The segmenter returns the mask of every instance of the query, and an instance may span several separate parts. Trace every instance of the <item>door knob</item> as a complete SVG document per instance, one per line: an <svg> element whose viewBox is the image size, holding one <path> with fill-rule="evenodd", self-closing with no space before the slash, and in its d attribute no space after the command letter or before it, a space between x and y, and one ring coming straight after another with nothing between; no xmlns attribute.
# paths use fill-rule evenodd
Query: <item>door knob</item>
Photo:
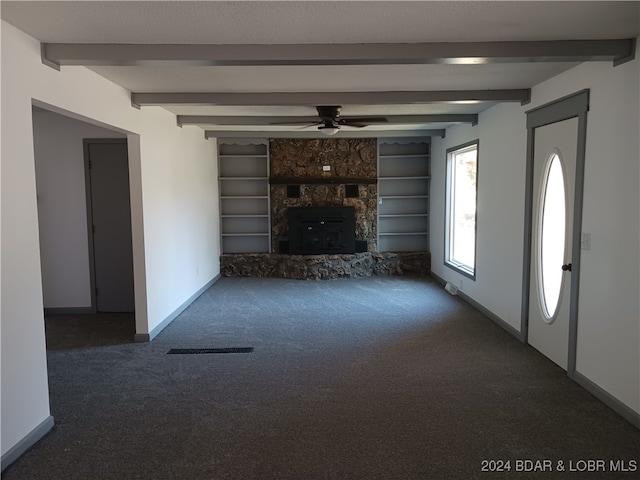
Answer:
<svg viewBox="0 0 640 480"><path fill-rule="evenodd" d="M570 262L569 264L565 264L561 267L563 271L571 271L572 269L572 265Z"/></svg>

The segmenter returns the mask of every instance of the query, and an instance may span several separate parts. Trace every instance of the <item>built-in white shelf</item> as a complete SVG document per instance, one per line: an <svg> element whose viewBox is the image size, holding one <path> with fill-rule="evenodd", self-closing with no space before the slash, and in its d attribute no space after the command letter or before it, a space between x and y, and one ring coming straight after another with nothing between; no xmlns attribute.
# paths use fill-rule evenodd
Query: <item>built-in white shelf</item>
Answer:
<svg viewBox="0 0 640 480"><path fill-rule="evenodd" d="M419 198L429 198L429 195L384 195L380 197L382 198L389 199L400 199Z"/></svg>
<svg viewBox="0 0 640 480"><path fill-rule="evenodd" d="M254 180L259 181L268 180L268 177L219 177L220 180L227 181L249 181Z"/></svg>
<svg viewBox="0 0 640 480"><path fill-rule="evenodd" d="M380 139L378 146L378 250L383 251L429 251L429 204L430 182L430 139L426 138L421 141L414 139Z"/></svg>
<svg viewBox="0 0 640 480"><path fill-rule="evenodd" d="M223 233L222 236L225 237L230 237L234 236L239 237L260 236L267 236L270 234L266 233Z"/></svg>
<svg viewBox="0 0 640 480"><path fill-rule="evenodd" d="M421 176L411 177L403 176L400 176L396 177L379 177L379 180L385 180L383 181L394 180L427 180L431 178L430 176Z"/></svg>
<svg viewBox="0 0 640 480"><path fill-rule="evenodd" d="M268 253L270 249L269 180L268 140L259 140L254 143L240 143L235 139L220 139L218 155L221 223L222 253Z"/></svg>
<svg viewBox="0 0 640 480"><path fill-rule="evenodd" d="M256 196L248 195L226 195L219 198L224 199L266 199L270 198L266 195L262 196L254 195Z"/></svg>
<svg viewBox="0 0 640 480"><path fill-rule="evenodd" d="M387 154L380 153L378 158L394 158L401 157L405 159L412 158L420 158L429 157L430 153L421 153L409 154L405 153ZM390 145L394 142L385 142L386 145Z"/></svg>

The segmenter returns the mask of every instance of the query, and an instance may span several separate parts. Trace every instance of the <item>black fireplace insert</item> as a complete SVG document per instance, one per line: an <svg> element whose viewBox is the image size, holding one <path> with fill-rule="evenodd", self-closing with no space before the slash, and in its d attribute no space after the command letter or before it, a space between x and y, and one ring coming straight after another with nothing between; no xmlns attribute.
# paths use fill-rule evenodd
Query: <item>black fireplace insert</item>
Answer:
<svg viewBox="0 0 640 480"><path fill-rule="evenodd" d="M289 253L305 255L335 253L356 253L355 228L355 208L348 206L341 206L337 207L288 207L289 245Z"/></svg>

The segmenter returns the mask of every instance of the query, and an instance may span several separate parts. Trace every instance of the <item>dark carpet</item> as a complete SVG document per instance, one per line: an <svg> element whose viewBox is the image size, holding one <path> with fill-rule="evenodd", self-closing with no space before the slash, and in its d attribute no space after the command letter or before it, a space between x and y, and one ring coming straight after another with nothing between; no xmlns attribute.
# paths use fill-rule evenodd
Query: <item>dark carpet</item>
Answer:
<svg viewBox="0 0 640 480"><path fill-rule="evenodd" d="M95 314L79 314L45 315L45 322L46 344L48 350L107 345L113 345L133 343L135 336L135 319L133 313L99 313Z"/></svg>
<svg viewBox="0 0 640 480"><path fill-rule="evenodd" d="M637 479L637 472L611 472L609 461L640 462L640 432L566 376L565 372L533 349L522 344L477 311L429 279L375 277L326 281L271 279L224 278L206 292L151 343L48 351L51 406L57 428L5 472L3 480L83 479L295 480L482 479ZM254 346L251 355L166 355L170 348L230 348ZM520 472L525 461L552 461L553 472ZM589 472L569 471L587 460L605 460L607 471ZM509 460L510 472L483 472L483 461L489 469Z"/></svg>

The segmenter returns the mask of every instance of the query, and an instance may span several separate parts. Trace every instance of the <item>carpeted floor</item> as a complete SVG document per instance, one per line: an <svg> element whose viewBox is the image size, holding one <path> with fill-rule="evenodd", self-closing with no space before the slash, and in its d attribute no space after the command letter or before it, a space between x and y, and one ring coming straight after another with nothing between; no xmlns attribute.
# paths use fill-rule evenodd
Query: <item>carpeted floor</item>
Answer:
<svg viewBox="0 0 640 480"><path fill-rule="evenodd" d="M45 322L46 344L47 350L124 344L134 342L135 334L135 319L133 313L97 313L95 314L73 314L45 315Z"/></svg>
<svg viewBox="0 0 640 480"><path fill-rule="evenodd" d="M3 480L88 479L290 480L460 479L486 478L595 479L637 479L637 472L611 473L609 461L640 462L640 432L571 380L557 366L530 347L522 344L474 309L427 278L371 278L324 281L236 278L221 278L151 343L54 350L48 352L52 412L57 428L5 472ZM166 355L171 348L234 348L253 347L253 353ZM517 461L552 461L553 472L520 472ZM573 472L585 460L605 460L607 472ZM510 472L482 472L484 460L488 468L507 465L487 461L510 461ZM557 471L561 460L566 470Z"/></svg>

